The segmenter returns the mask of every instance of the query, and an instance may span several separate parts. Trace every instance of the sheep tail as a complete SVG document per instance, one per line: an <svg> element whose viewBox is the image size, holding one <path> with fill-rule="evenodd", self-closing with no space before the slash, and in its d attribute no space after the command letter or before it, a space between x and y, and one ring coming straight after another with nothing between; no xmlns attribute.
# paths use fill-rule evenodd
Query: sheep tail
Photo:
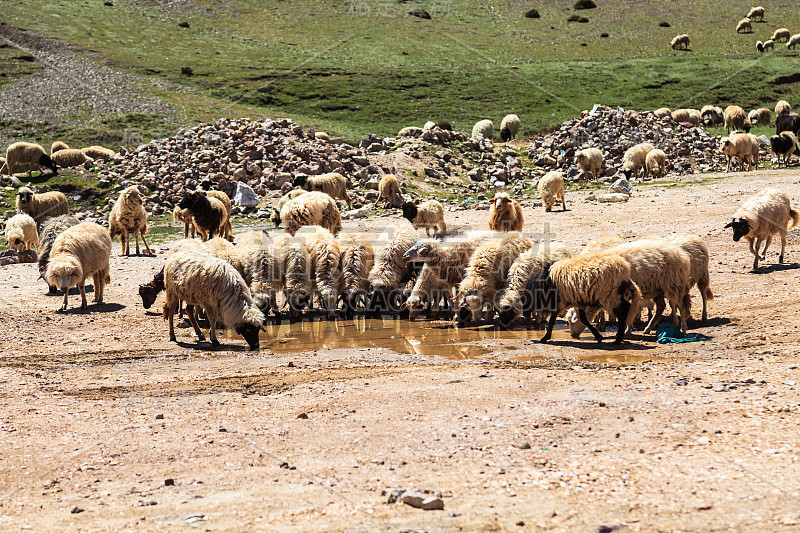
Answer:
<svg viewBox="0 0 800 533"><path fill-rule="evenodd" d="M706 298L709 301L713 301L714 297L714 295L711 289L710 288L706 288L705 292Z"/></svg>
<svg viewBox="0 0 800 533"><path fill-rule="evenodd" d="M793 228L798 226L799 224L800 226L800 212L794 209L790 209L790 216L792 223L789 227L789 228Z"/></svg>

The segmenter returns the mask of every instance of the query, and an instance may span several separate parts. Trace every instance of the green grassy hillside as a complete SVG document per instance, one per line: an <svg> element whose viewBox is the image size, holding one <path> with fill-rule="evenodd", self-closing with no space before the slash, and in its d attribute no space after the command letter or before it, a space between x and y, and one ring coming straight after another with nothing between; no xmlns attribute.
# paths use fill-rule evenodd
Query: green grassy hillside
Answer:
<svg viewBox="0 0 800 533"><path fill-rule="evenodd" d="M481 118L492 118L497 124L504 114L515 111L522 119L524 134L546 129L596 103L641 109L663 107L699 107L707 103L773 107L780 98L799 104L798 87L792 84L776 84L776 78L800 72L797 52L777 43L776 52L762 55L755 52L755 41L768 39L775 28L786 27L800 33L800 11L788 3L766 2L766 23L753 23L753 34L737 35L734 28L752 4L740 1L670 2L595 0L599 8L574 12L571 1L530 2L506 1L424 0L418 3L375 0L186 0L159 7L155 0L114 0L112 7L99 0L17 0L2 4L0 22L34 30L97 53L99 59L124 70L189 87L188 93L164 90L157 95L178 109L178 122L188 123L228 115L285 115L354 140L367 133L391 134L403 126L445 119L464 130ZM145 136L162 134L176 118L142 117L135 124ZM674 35L685 32L692 38L691 51L672 51L668 43ZM430 21L405 14L417 7L424 7L433 15ZM589 23L566 22L569 15L587 16ZM524 18L524 13L535 6L542 18ZM14 67L0 55L0 71ZM193 75L181 74L187 66Z"/></svg>

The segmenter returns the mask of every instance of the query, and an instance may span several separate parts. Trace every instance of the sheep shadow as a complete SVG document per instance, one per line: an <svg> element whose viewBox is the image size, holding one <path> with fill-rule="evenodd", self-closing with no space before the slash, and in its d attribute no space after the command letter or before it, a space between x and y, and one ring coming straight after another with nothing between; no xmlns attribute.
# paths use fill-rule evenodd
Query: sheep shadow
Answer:
<svg viewBox="0 0 800 533"><path fill-rule="evenodd" d="M709 318L704 321L696 319L689 319L687 322L687 327L689 330L696 329L711 327L716 327L721 326L728 325L732 323L731 319L724 317L717 317L713 318Z"/></svg>
<svg viewBox="0 0 800 533"><path fill-rule="evenodd" d="M800 268L800 263L777 263L764 267L759 267L756 269L750 271L751 274L758 274L758 275L791 270L795 270Z"/></svg>
<svg viewBox="0 0 800 533"><path fill-rule="evenodd" d="M205 341L199 341L192 343L181 341L175 343L182 348L208 352L256 352L261 350L251 350L247 347L240 345L224 344L214 345L209 340Z"/></svg>
<svg viewBox="0 0 800 533"><path fill-rule="evenodd" d="M103 303L97 304L93 303L89 303L85 309L81 309L80 306L75 307L71 307L65 310L60 309L56 312L63 314L85 315L99 313L107 313L116 312L126 308L126 306L118 303Z"/></svg>
<svg viewBox="0 0 800 533"><path fill-rule="evenodd" d="M654 350L658 345L653 343L653 338L628 334L621 344L613 344L614 336L604 336L603 342L598 342L590 335L581 339L552 339L545 343L542 343L538 340L531 340L531 344L538 344L544 346L556 346L562 348L572 348L586 350L593 350L607 352L623 351L628 352L632 351L645 352Z"/></svg>

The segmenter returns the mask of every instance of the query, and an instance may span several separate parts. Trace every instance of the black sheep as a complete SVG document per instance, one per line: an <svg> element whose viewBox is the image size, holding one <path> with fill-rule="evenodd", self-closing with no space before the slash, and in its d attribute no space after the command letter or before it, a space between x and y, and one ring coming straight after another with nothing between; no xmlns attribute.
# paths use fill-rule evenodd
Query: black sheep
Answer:
<svg viewBox="0 0 800 533"><path fill-rule="evenodd" d="M209 199L203 191L189 192L180 202L178 206L182 209L188 209L192 215L196 228L200 231L204 241L213 238L215 233L219 233L225 221L226 213L224 206L220 201L218 206L213 206Z"/></svg>
<svg viewBox="0 0 800 533"><path fill-rule="evenodd" d="M794 134L790 131L784 131L777 135L771 136L770 143L772 150L778 159L778 165L783 160L784 165L788 166L790 158L796 147L796 139Z"/></svg>

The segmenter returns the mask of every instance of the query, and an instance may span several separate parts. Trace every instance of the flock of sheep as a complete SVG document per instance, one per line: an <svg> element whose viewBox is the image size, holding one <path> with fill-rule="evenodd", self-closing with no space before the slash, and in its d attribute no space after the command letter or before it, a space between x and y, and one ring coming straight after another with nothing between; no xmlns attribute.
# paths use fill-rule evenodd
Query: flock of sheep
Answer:
<svg viewBox="0 0 800 533"><path fill-rule="evenodd" d="M775 43L786 42L787 49L794 49L800 42L800 33L792 35L789 29L785 28L780 28L775 30L771 38L763 42L759 40L756 44L756 48L759 53L774 50ZM739 21L736 26L736 34L748 33L752 33L752 22L764 22L765 7L759 6L751 8L747 16ZM671 44L672 49L676 50L681 49L687 50L690 44L690 40L688 34L680 34L672 39Z"/></svg>

